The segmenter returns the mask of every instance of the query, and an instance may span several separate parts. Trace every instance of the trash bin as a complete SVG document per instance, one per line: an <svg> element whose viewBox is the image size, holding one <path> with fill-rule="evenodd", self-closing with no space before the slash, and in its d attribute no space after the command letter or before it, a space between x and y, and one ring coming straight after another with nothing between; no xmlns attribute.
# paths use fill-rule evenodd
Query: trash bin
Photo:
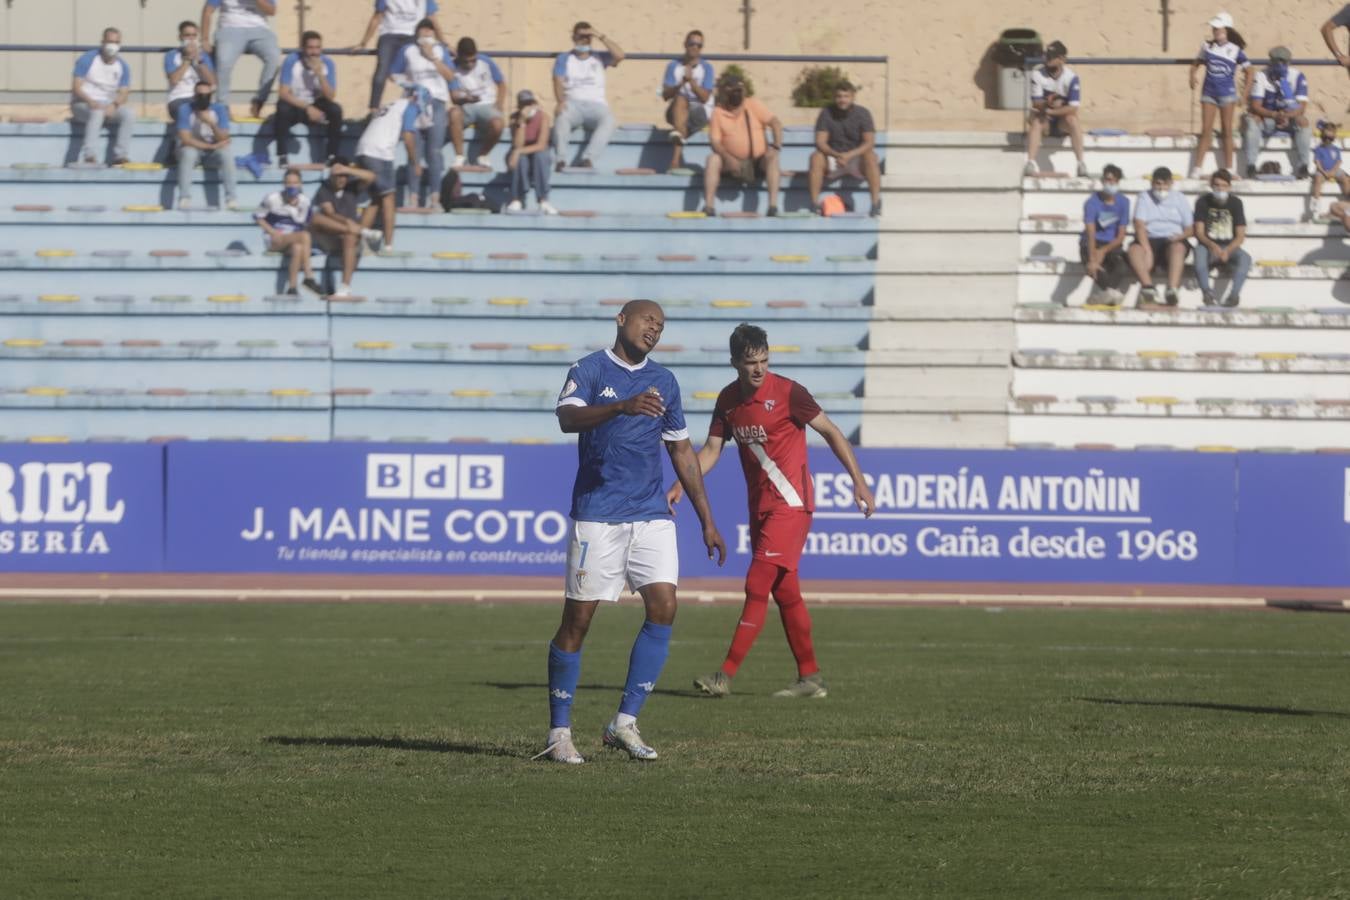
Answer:
<svg viewBox="0 0 1350 900"><path fill-rule="evenodd" d="M998 39L995 51L995 62L999 70L998 109L1017 110L1023 109L1027 102L1028 92L1026 59L1043 56L1043 44L1040 36L1035 30L1026 28L1011 28L1003 31Z"/></svg>

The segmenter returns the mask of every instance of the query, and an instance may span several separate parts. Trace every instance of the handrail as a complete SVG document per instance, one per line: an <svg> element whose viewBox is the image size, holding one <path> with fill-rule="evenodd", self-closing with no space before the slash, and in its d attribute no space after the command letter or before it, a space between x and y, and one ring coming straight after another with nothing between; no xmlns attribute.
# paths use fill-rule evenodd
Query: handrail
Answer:
<svg viewBox="0 0 1350 900"><path fill-rule="evenodd" d="M833 63L888 64L890 58L885 55L750 54L749 54L704 54L705 59L735 62L810 62ZM8 44L0 44L0 52L82 52L98 48L98 45L54 44ZM537 51L491 50L484 47L483 52L495 58L540 59L555 59L560 51ZM643 61L667 61L681 55L677 49L669 53L625 53L625 59ZM122 46L121 53L162 53L181 48L176 44L165 46L143 45ZM375 56L375 49L327 48L323 51L326 55L343 56ZM299 48L282 48L282 52L294 52Z"/></svg>
<svg viewBox="0 0 1350 900"><path fill-rule="evenodd" d="M1176 58L1170 57L1079 57L1065 59L1068 64L1077 66L1092 65L1143 66L1150 65L1189 65L1196 62L1195 57ZM1316 66L1342 66L1333 58L1292 59L1289 64L1303 67ZM1042 57L1029 57L1023 60L1025 67L1030 68L1041 64L1046 60ZM1262 60L1251 58L1252 65L1262 64Z"/></svg>

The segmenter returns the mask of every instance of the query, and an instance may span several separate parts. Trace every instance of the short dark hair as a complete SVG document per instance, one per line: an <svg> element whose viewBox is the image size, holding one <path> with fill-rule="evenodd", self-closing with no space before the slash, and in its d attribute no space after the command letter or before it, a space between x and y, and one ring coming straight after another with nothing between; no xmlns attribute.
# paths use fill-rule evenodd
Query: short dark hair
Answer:
<svg viewBox="0 0 1350 900"><path fill-rule="evenodd" d="M1108 164L1102 169L1102 177L1113 176L1118 180L1123 179L1123 172L1120 167L1114 164Z"/></svg>
<svg viewBox="0 0 1350 900"><path fill-rule="evenodd" d="M733 330L729 342L731 358L735 360L742 359L749 352L768 349L768 340L765 330L757 326L747 323L742 323Z"/></svg>
<svg viewBox="0 0 1350 900"><path fill-rule="evenodd" d="M192 20L184 20L178 24L178 33L181 35L186 28L198 28L198 23Z"/></svg>
<svg viewBox="0 0 1350 900"><path fill-rule="evenodd" d="M685 37L685 42L687 43L691 37L696 36L703 38L706 36L699 30L695 29L688 32Z"/></svg>
<svg viewBox="0 0 1350 900"><path fill-rule="evenodd" d="M1047 59L1056 58L1063 58L1067 57L1067 49L1061 41L1056 40L1050 43L1045 49L1045 56Z"/></svg>
<svg viewBox="0 0 1350 900"><path fill-rule="evenodd" d="M418 22L415 27L415 33L425 29L435 31L436 26L433 20L429 17L427 17Z"/></svg>
<svg viewBox="0 0 1350 900"><path fill-rule="evenodd" d="M582 29L589 29L592 27L588 21L579 21L574 24L572 31L573 34Z"/></svg>
<svg viewBox="0 0 1350 900"><path fill-rule="evenodd" d="M1169 182L1173 180L1173 174L1169 167L1163 166L1159 166L1153 170L1151 177L1151 181L1165 181Z"/></svg>
<svg viewBox="0 0 1350 900"><path fill-rule="evenodd" d="M116 33L120 37L122 33L120 29L113 26L109 26L104 29L102 33L102 38L106 40L109 33Z"/></svg>
<svg viewBox="0 0 1350 900"><path fill-rule="evenodd" d="M308 30L303 33L301 39L301 46L302 46L312 40L317 40L322 43L322 37L319 32L312 30Z"/></svg>
<svg viewBox="0 0 1350 900"><path fill-rule="evenodd" d="M287 168L283 175L283 180L289 176L294 175L303 182L303 176L301 170L298 168L294 166Z"/></svg>
<svg viewBox="0 0 1350 900"><path fill-rule="evenodd" d="M456 51L456 56L476 56L478 51L476 43L472 37L466 36L460 38L457 44Z"/></svg>
<svg viewBox="0 0 1350 900"><path fill-rule="evenodd" d="M851 82L844 80L837 83L834 88L835 92L841 91L846 91L852 93L856 93L856 88Z"/></svg>
<svg viewBox="0 0 1350 900"><path fill-rule="evenodd" d="M1222 181L1227 184L1231 185L1233 180L1232 174L1226 169L1222 168L1216 170L1211 176L1211 183L1216 180Z"/></svg>

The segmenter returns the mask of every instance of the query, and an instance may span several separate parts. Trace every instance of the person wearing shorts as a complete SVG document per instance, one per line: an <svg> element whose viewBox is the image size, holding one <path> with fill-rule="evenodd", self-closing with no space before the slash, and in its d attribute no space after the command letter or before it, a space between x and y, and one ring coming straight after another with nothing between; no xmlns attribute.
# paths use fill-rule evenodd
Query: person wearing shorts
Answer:
<svg viewBox="0 0 1350 900"><path fill-rule="evenodd" d="M783 142L782 122L759 101L748 96L744 79L733 73L727 73L718 81L718 103L712 111L709 126L710 149L704 175L704 213L715 217L715 196L722 174L746 185L757 184L762 178L766 183L769 196L767 216L777 216L780 178L779 157ZM766 140L765 128L772 132L772 144Z"/></svg>
<svg viewBox="0 0 1350 900"><path fill-rule="evenodd" d="M1159 167L1152 172L1150 190L1138 196L1134 204L1134 222L1135 240L1128 252L1128 259L1142 287L1137 301L1141 305L1158 302L1151 272L1158 267L1166 267L1167 285L1164 302L1167 306L1176 306L1185 261L1191 250L1189 240L1194 230L1194 212L1182 192L1174 189L1172 172L1166 167Z"/></svg>
<svg viewBox="0 0 1350 900"><path fill-rule="evenodd" d="M426 102L426 90L410 84L405 90L405 96L383 107L373 116L363 132L356 148L356 164L373 175L368 190L373 200L378 202L383 233L383 252L390 253L393 249L397 187L395 161L400 140L405 146L411 166L417 169L419 177L421 173L417 163L417 132Z"/></svg>
<svg viewBox="0 0 1350 900"><path fill-rule="evenodd" d="M669 136L674 148L670 169L681 166L683 148L689 136L701 130L708 124L715 80L713 66L701 57L705 37L701 31L694 30L685 35L685 53L681 58L670 61L665 70L662 87L662 98L668 101L665 120L673 127Z"/></svg>
<svg viewBox="0 0 1350 900"><path fill-rule="evenodd" d="M834 104L821 110L815 126L816 149L811 156L808 183L810 202L813 210L821 215L820 194L824 183L845 177L867 181L871 202L871 215L876 218L881 213L880 180L880 165L875 149L875 127L870 111L854 102L856 88L848 82L842 82L835 89Z"/></svg>
<svg viewBox="0 0 1350 900"><path fill-rule="evenodd" d="M769 343L764 329L744 322L730 336L731 363L738 376L717 397L707 439L697 455L701 472L706 474L717 462L727 440L736 440L747 488L752 557L745 580L745 603L726 656L719 670L695 680L694 687L714 697L727 696L733 679L764 625L770 594L775 600L797 668L797 681L773 696L787 698L824 698L828 692L813 650L810 617L801 595L798 567L811 524L814 502L805 437L806 426L820 433L852 480L855 504L864 516L871 517L875 503L847 438L825 414L805 386L769 371ZM666 494L672 510L684 492L677 483Z"/></svg>
<svg viewBox="0 0 1350 900"><path fill-rule="evenodd" d="M1190 178L1201 178L1204 159L1209 152L1216 114L1221 123L1222 159L1218 168L1232 170L1234 157L1233 122L1239 96L1247 96L1249 84L1245 83L1240 90L1236 80L1241 73L1245 82L1250 82L1250 62L1245 53L1245 41L1235 28L1232 17L1227 13L1219 13L1208 22L1211 32L1211 40L1203 42L1190 69L1190 84L1192 91L1201 86L1202 123ZM1202 87L1199 81L1199 72L1203 68L1205 73Z"/></svg>
<svg viewBox="0 0 1350 900"><path fill-rule="evenodd" d="M500 69L488 55L479 53L472 37L463 37L457 44L450 89L453 102L450 111L450 137L454 147L456 168L465 164L465 128L473 124L478 143L475 165L490 167L489 155L503 134L506 118L505 104L508 98L506 81Z"/></svg>
<svg viewBox="0 0 1350 900"><path fill-rule="evenodd" d="M602 743L645 762L658 757L638 732L637 715L654 687L666 660L677 603L678 559L674 526L663 488L661 457L664 449L698 514L708 555L725 561L725 544L713 522L698 463L688 439L678 383L671 372L647 358L664 330L664 314L658 303L632 299L619 312L614 347L592 353L571 366L555 408L562 432L578 435L578 467L571 504L572 531L567 554L563 619L550 644L548 658L550 725L545 749L537 756L572 765L585 762L573 743L570 713L580 674L582 645L600 601L617 601L625 589L641 594L647 617L634 643L618 711L602 733Z"/></svg>
<svg viewBox="0 0 1350 900"><path fill-rule="evenodd" d="M347 161L339 158L331 166L329 176L312 198L310 226L314 246L329 256L338 255L342 261L342 280L339 289L328 296L335 298L351 297L351 285L363 241L377 252L382 244L382 234L369 228L379 210L373 203L362 208L365 191L376 179L372 172L349 165Z"/></svg>

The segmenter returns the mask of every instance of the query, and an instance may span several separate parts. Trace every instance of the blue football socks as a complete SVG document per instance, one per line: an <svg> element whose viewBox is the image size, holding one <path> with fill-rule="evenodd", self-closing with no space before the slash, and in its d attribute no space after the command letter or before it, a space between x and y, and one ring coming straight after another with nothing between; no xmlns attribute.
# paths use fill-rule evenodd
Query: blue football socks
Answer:
<svg viewBox="0 0 1350 900"><path fill-rule="evenodd" d="M548 679L551 728L571 727L571 710L579 679L581 667L581 650L571 653L562 651L550 641L548 661Z"/></svg>
<svg viewBox="0 0 1350 900"><path fill-rule="evenodd" d="M630 656L628 675L618 713L636 717L647 697L654 688L668 655L672 626L646 621L636 638Z"/></svg>

